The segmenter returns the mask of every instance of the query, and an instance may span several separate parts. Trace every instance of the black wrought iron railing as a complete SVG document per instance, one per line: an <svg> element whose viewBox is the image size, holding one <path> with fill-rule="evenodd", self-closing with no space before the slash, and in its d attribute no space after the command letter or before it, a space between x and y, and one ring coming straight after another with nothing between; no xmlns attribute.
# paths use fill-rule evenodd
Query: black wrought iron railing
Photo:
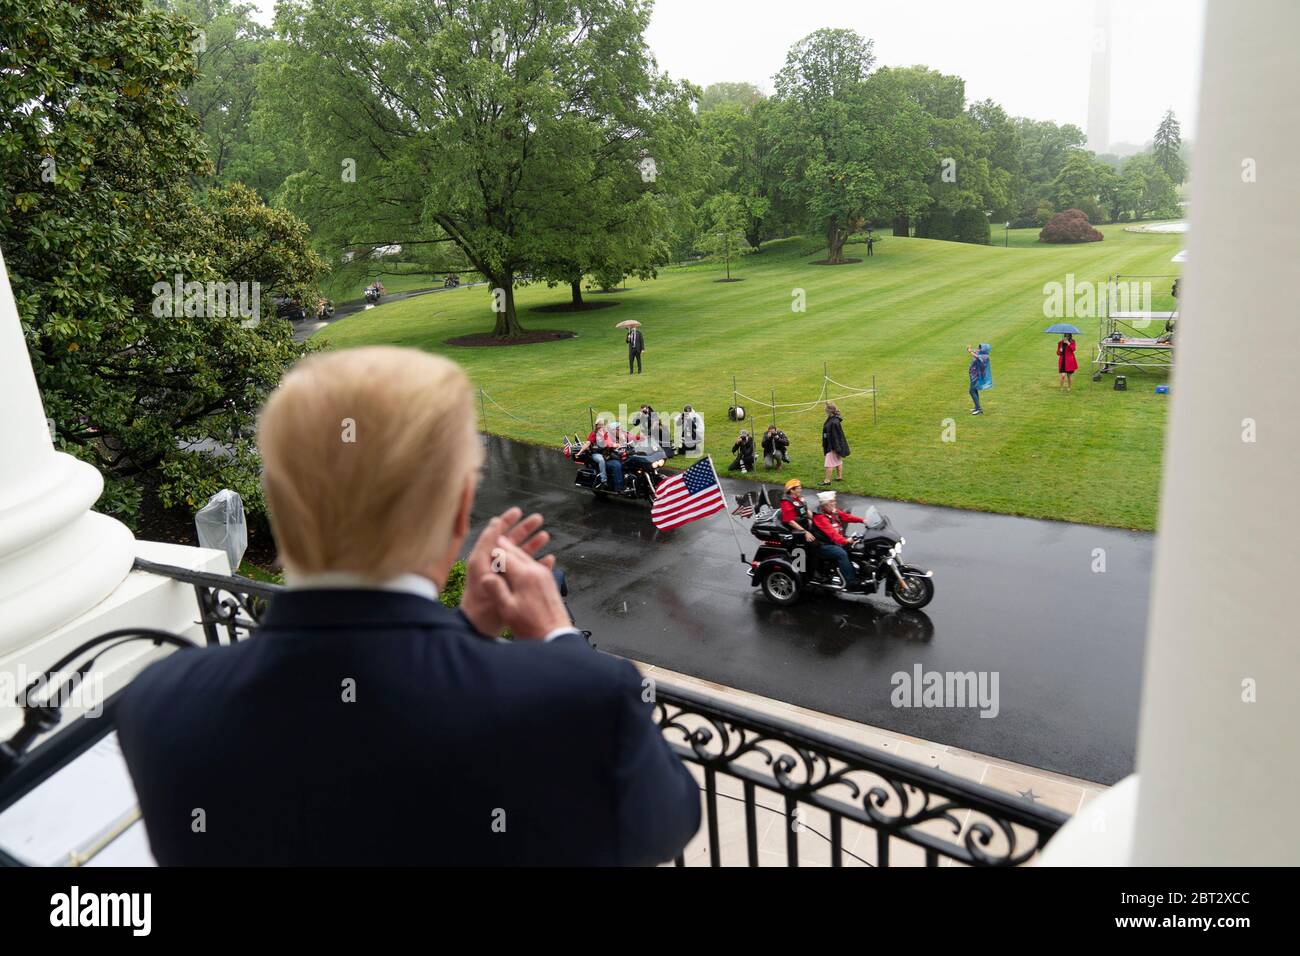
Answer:
<svg viewBox="0 0 1300 956"><path fill-rule="evenodd" d="M655 683L654 716L668 743L702 778L704 851L710 865L819 862L878 866L952 863L973 866L1017 866L1033 859L1069 816L928 766L685 689ZM281 587L241 577L211 574L136 559L135 568L194 587L200 627L208 644L227 643L251 637L268 602ZM24 689L18 703L27 709L24 731L0 745L0 808L17 783L46 776L65 754L81 749L85 728L68 727L27 751L34 739L57 726L60 715L37 686ZM40 685L54 687L55 674L94 652L77 670L83 674L107 648L121 644L129 632L123 631L83 644L41 677ZM132 638L179 644L191 642L142 629Z"/></svg>

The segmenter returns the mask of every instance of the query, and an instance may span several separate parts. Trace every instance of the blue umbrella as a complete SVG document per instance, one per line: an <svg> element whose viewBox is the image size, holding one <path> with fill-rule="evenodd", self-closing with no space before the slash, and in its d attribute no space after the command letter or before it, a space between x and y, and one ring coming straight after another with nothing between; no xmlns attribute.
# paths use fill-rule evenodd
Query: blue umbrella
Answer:
<svg viewBox="0 0 1300 956"><path fill-rule="evenodd" d="M1044 330L1045 333L1052 334L1063 334L1068 333L1077 335L1081 333L1080 329L1073 325L1066 323L1057 323Z"/></svg>

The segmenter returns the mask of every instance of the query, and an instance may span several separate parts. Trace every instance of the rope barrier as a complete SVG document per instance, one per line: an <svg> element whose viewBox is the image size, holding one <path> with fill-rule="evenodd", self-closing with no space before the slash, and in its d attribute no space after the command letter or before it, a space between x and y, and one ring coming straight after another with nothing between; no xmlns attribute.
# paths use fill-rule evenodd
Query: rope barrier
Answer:
<svg viewBox="0 0 1300 956"><path fill-rule="evenodd" d="M820 407L827 401L837 402L870 395L873 400L873 424L876 418L875 401L877 390L874 383L870 388L862 388L839 382L824 373L821 388L817 398L806 402L783 403L761 400L737 390L733 379L733 401L742 399L754 406L771 410L774 418L778 409L788 416L804 414ZM480 386L481 419L486 426L488 403L508 418L532 429L550 431L563 435L567 434L572 430L571 423L567 426L557 426L537 418L527 419L514 414ZM831 396L828 392L831 385L847 390L844 394ZM592 411L588 405L589 419Z"/></svg>

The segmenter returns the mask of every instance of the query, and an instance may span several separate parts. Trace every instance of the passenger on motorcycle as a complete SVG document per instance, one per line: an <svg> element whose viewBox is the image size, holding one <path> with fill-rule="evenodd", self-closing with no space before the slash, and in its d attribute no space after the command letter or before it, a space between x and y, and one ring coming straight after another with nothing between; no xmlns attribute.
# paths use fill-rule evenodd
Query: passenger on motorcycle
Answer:
<svg viewBox="0 0 1300 956"><path fill-rule="evenodd" d="M819 509L812 519L816 531L821 542L819 550L822 557L835 561L843 577L846 588L853 588L857 582L857 572L846 550L854 545L843 533L843 525L849 523L863 523L863 519L838 509L834 491L818 493Z"/></svg>
<svg viewBox="0 0 1300 956"><path fill-rule="evenodd" d="M601 484L609 484L611 474L613 491L619 492L623 490L624 480L620 451L614 437L607 428L603 419L598 419L594 424L593 430L575 456L575 460L590 460L597 469Z"/></svg>
<svg viewBox="0 0 1300 956"><path fill-rule="evenodd" d="M811 530L811 519L808 508L802 497L802 485L798 479L790 479L785 486L785 492L780 502L781 521L789 530L802 534L808 543L813 543L817 540Z"/></svg>

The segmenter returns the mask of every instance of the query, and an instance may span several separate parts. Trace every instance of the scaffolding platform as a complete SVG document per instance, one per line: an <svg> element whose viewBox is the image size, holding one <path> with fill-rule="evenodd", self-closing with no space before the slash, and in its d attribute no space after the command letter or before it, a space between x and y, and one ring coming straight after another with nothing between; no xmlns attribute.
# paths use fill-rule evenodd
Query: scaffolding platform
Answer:
<svg viewBox="0 0 1300 956"><path fill-rule="evenodd" d="M1174 334L1179 315L1179 311L1134 310L1124 307L1133 303L1134 286L1149 303L1151 280L1176 280L1178 276L1127 276L1116 274L1109 277L1105 307L1102 314L1094 361L1093 381L1099 381L1102 375L1118 368L1172 371L1174 359Z"/></svg>

